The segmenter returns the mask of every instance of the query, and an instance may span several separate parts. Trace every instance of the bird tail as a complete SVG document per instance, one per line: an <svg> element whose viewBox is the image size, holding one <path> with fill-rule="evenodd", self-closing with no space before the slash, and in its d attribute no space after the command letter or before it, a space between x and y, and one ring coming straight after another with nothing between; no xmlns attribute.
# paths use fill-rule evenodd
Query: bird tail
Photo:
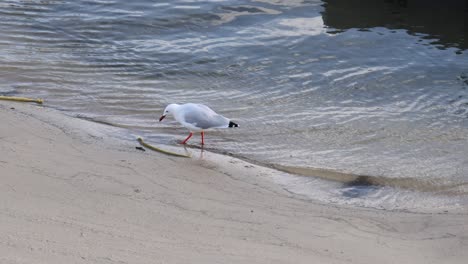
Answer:
<svg viewBox="0 0 468 264"><path fill-rule="evenodd" d="M235 122L230 121L228 127L231 127L229 128L234 127L238 127L238 124L234 123Z"/></svg>

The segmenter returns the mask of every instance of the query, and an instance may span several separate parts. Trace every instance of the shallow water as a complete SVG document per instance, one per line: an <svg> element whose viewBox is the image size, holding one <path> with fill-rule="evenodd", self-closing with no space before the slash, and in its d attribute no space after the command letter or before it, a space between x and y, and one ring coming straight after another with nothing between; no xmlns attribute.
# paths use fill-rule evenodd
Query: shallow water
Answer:
<svg viewBox="0 0 468 264"><path fill-rule="evenodd" d="M43 97L48 105L73 115L128 129L124 134L115 136L131 139L139 134L154 142L175 144L186 136L186 131L173 121L158 123L157 119L167 103L199 102L206 104L240 124L240 129L212 131L206 137L208 151L227 153L304 177L293 177L277 180L289 189L323 201L387 208L417 209L423 207L463 206L468 204L468 47L466 26L467 12L466 1L447 1L442 8L434 1L214 1L126 1L122 0L84 1L27 1L13 0L0 2L0 94ZM199 138L194 137L190 142L197 145Z"/></svg>

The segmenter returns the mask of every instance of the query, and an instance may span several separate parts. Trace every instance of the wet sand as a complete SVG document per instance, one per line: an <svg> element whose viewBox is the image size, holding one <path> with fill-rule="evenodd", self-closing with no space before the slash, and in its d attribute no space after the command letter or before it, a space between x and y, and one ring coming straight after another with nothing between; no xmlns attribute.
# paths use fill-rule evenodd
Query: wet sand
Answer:
<svg viewBox="0 0 468 264"><path fill-rule="evenodd" d="M29 104L0 102L0 202L0 263L351 263L465 263L468 258L468 216L465 211L432 213L417 213L377 210L321 204L287 192L270 179L275 171L232 158L205 152L201 158L197 149L190 150L196 155L191 159L176 158L149 151L134 149L139 145L111 138L113 128L66 116L54 110Z"/></svg>

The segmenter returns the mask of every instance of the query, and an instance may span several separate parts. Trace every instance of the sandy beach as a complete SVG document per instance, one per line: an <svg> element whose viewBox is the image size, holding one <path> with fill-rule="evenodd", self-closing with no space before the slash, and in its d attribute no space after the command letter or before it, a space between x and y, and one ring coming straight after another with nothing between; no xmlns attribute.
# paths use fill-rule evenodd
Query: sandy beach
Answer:
<svg viewBox="0 0 468 264"><path fill-rule="evenodd" d="M134 149L139 144L113 139L114 128L66 116L54 109L22 103L0 102L0 189L0 263L333 263L465 263L468 258L468 216L465 211L429 213L397 212L321 204L288 192L270 180L273 170L253 165L237 159L192 149L192 159L171 157L155 152Z"/></svg>

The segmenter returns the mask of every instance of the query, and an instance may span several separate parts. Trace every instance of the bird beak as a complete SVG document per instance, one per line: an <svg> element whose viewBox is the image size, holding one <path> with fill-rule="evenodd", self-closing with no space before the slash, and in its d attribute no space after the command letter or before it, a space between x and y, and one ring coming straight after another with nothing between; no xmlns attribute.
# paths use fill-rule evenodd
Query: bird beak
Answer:
<svg viewBox="0 0 468 264"><path fill-rule="evenodd" d="M161 122L166 116L167 115L163 115L159 118L159 122Z"/></svg>

